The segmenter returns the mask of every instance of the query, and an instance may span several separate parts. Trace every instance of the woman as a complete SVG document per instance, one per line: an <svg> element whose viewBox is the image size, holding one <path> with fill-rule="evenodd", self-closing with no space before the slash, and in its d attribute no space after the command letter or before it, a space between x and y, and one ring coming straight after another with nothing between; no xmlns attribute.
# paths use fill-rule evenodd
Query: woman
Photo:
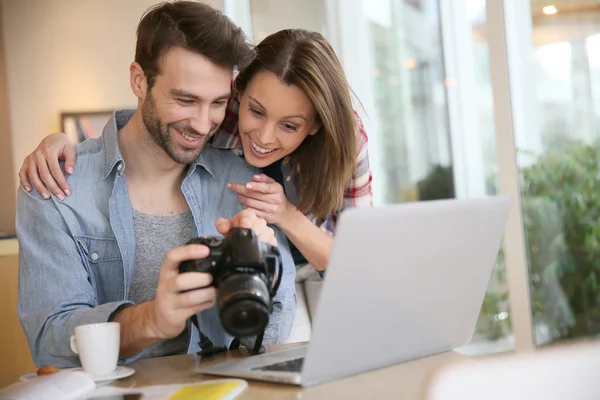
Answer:
<svg viewBox="0 0 600 400"><path fill-rule="evenodd" d="M270 223L278 226L287 235L297 265L309 263L320 272L326 268L338 213L346 207L372 206L371 178L367 150L367 137L359 119L352 107L350 89L341 66L331 46L321 34L298 29L280 31L265 38L257 47L257 55L254 61L238 75L234 83L234 92L224 121L212 139L212 146L224 149L240 149L248 163L263 170L263 174L255 176L254 181L241 185L232 183L227 186L237 193L240 202ZM44 197L50 198L44 183L54 195L60 198L70 194L70 189L58 163L58 159L64 159L67 173L72 173L76 157L72 144L63 133L47 136L32 154L26 157L19 173L21 183L26 190L32 190L29 180Z"/></svg>

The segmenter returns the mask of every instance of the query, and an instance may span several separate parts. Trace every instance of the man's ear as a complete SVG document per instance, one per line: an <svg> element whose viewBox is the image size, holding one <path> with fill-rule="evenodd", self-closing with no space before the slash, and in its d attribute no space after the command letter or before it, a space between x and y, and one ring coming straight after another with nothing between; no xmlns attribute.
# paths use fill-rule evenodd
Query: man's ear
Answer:
<svg viewBox="0 0 600 400"><path fill-rule="evenodd" d="M147 80L144 72L140 65L136 62L132 62L130 66L130 84L133 92L139 100L144 100L146 97L148 85L147 84Z"/></svg>

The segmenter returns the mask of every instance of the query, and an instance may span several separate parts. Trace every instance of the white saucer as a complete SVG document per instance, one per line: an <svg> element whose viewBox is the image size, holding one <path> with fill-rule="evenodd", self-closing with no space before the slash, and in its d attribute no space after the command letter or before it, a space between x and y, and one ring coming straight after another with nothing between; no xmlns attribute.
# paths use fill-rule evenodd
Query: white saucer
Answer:
<svg viewBox="0 0 600 400"><path fill-rule="evenodd" d="M27 381L28 381L37 377L37 373L34 372L32 373L25 374L20 377L20 380L24 382Z"/></svg>
<svg viewBox="0 0 600 400"><path fill-rule="evenodd" d="M122 366L118 366L112 373L100 376L92 374L87 374L97 383L101 383L115 380L124 378L132 375L136 372L133 368ZM20 379L22 381L28 381L37 377L37 373L33 372L21 376ZM66 369L63 369L63 371L82 371L83 373L83 368L70 368Z"/></svg>
<svg viewBox="0 0 600 400"><path fill-rule="evenodd" d="M122 366L118 366L112 373L104 375L99 375L89 374L96 383L98 383L120 379L128 377L134 374L136 372L133 368ZM84 372L82 368L74 368L70 371L80 371Z"/></svg>

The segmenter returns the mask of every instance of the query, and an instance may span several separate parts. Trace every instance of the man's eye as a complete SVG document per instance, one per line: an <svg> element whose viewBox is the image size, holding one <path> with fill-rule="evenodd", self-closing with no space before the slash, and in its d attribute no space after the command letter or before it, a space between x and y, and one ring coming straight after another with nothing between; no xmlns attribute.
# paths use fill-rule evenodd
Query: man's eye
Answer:
<svg viewBox="0 0 600 400"><path fill-rule="evenodd" d="M194 103L194 101L193 100L185 99L177 99L178 102L185 105L190 105Z"/></svg>
<svg viewBox="0 0 600 400"><path fill-rule="evenodd" d="M217 101L213 103L215 105L219 107L221 107L227 105L227 101L223 100L219 101Z"/></svg>

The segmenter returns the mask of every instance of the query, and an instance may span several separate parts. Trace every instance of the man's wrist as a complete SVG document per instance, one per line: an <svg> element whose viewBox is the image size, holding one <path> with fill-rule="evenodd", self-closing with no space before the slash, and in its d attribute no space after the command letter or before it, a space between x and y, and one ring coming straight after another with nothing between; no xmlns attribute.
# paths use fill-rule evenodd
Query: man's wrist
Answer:
<svg viewBox="0 0 600 400"><path fill-rule="evenodd" d="M138 338L141 340L159 340L164 339L157 328L156 319L154 310L155 306L155 300L151 300L139 304L123 308L114 313L110 320L121 323L123 332L123 328L132 329L136 330Z"/></svg>
<svg viewBox="0 0 600 400"><path fill-rule="evenodd" d="M108 319L108 322L119 322L119 316L125 309L136 306L133 304L124 304L120 306L117 309L112 312Z"/></svg>
<svg viewBox="0 0 600 400"><path fill-rule="evenodd" d="M145 338L152 340L159 340L168 339L161 332L158 328L158 324L156 318L156 314L155 310L156 306L156 300L151 300L141 304L144 306L143 317L144 328L143 330L145 333Z"/></svg>
<svg viewBox="0 0 600 400"><path fill-rule="evenodd" d="M123 359L133 356L146 348L163 339L161 336L156 324L155 309L154 301L150 301L122 308L113 314L110 318L115 322L120 323L120 348L119 357Z"/></svg>

